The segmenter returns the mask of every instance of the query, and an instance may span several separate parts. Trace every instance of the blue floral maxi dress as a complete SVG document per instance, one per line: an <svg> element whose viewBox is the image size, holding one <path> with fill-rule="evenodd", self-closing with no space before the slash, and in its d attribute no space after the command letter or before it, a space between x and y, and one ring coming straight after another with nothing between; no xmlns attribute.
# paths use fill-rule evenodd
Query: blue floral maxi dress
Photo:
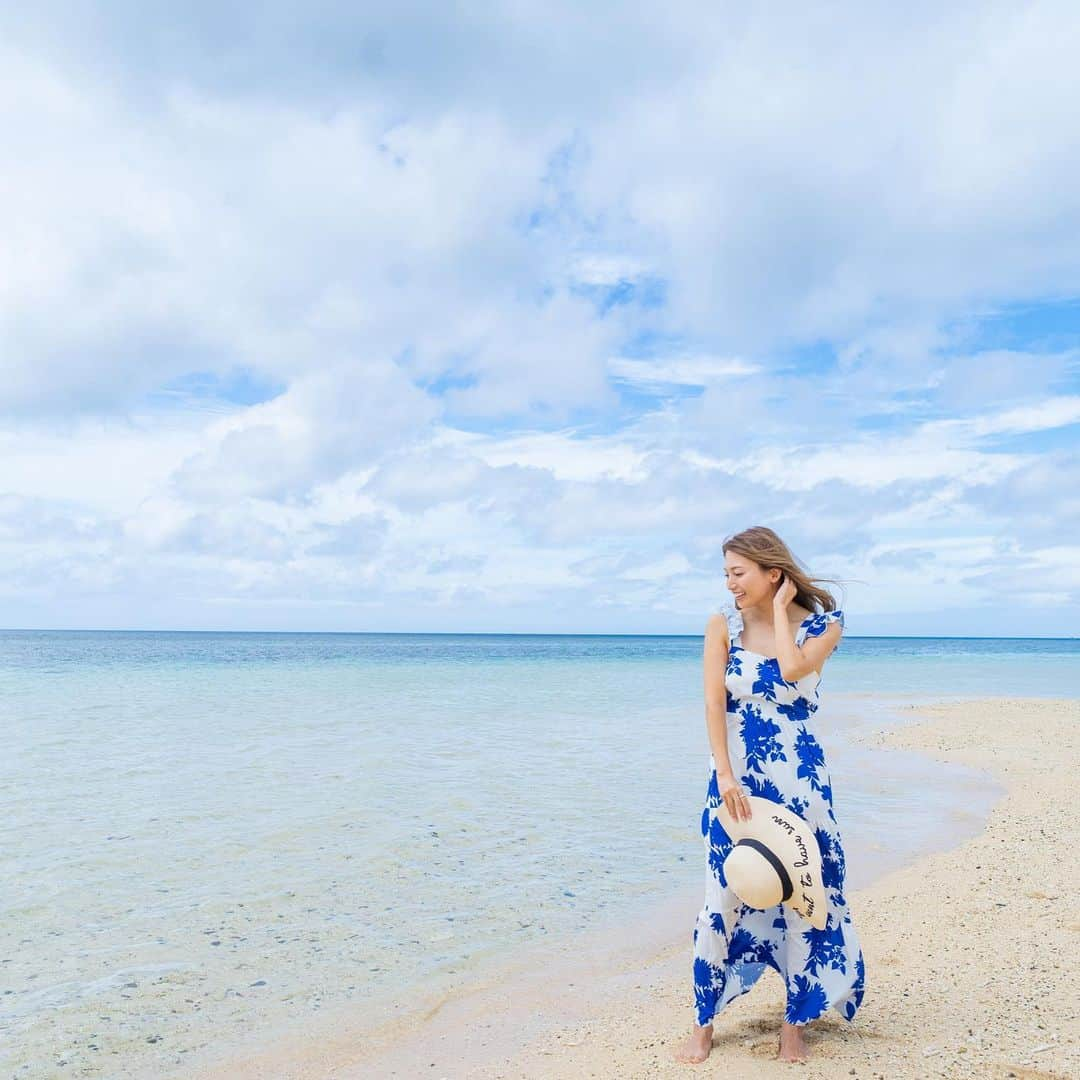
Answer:
<svg viewBox="0 0 1080 1080"><path fill-rule="evenodd" d="M705 901L693 929L693 974L698 1024L705 1025L730 1001L751 989L768 965L780 974L786 985L786 1022L803 1025L833 1008L852 1021L864 995L865 969L861 948L844 894L845 861L833 805L831 779L822 748L814 734L813 715L818 707L819 675L814 671L793 683L782 679L778 660L754 653L741 647L742 616L737 610L726 611L731 645L726 675L728 751L732 769L747 792L785 805L813 826L820 850L828 911L826 927L821 932L790 907L779 904L763 911L743 904L725 880L722 868L733 842L709 808L722 806L713 755L701 831L708 852ZM809 616L799 627L796 644L823 633L830 621L844 622L841 610Z"/></svg>

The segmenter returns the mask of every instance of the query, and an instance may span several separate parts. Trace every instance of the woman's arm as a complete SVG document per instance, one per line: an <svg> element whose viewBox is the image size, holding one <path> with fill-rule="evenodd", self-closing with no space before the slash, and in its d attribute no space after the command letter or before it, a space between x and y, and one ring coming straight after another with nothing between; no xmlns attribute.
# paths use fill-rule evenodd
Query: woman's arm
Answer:
<svg viewBox="0 0 1080 1080"><path fill-rule="evenodd" d="M795 682L814 671L820 672L825 662L839 643L842 628L839 622L831 622L821 635L809 639L800 647L795 644L791 627L786 614L774 610L774 632L776 652L782 678L790 682Z"/></svg>
<svg viewBox="0 0 1080 1080"><path fill-rule="evenodd" d="M733 775L728 752L726 715L727 705L726 672L729 654L729 639L726 617L722 614L715 614L709 618L705 634L704 655L704 673L706 720L707 731L718 778Z"/></svg>

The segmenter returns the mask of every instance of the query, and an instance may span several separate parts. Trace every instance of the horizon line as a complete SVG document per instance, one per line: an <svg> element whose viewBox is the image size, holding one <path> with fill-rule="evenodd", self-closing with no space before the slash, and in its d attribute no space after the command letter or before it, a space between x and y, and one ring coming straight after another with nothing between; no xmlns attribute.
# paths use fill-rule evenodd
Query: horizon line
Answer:
<svg viewBox="0 0 1080 1080"><path fill-rule="evenodd" d="M13 627L0 629L0 633L104 633L127 634L239 634L349 636L485 636L572 637L636 637L703 638L704 633L648 633L541 631L401 631L347 630L258 630L118 628L64 628L60 627L40 628ZM1080 641L1078 636L1023 635L1019 636L989 635L845 635L842 640L976 640L999 641L1041 640L1048 641Z"/></svg>

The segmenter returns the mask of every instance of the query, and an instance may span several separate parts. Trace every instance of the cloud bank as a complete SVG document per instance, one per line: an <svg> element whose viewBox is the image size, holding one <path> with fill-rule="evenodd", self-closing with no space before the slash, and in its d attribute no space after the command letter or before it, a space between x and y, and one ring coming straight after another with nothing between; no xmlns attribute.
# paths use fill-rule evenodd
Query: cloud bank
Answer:
<svg viewBox="0 0 1080 1080"><path fill-rule="evenodd" d="M1069 4L801 8L678 3L646 12L613 5L517 4L466 13L437 5L397 4L392 14L333 4L268 4L254 22L230 5L190 4L182 17L151 5L43 4L9 13L0 122L10 164L1 178L0 589L6 626L548 631L697 633L723 596L723 537L754 523L772 525L815 572L845 579L851 633L1075 634L1079 583L1080 134L1072 120L1080 19Z"/></svg>

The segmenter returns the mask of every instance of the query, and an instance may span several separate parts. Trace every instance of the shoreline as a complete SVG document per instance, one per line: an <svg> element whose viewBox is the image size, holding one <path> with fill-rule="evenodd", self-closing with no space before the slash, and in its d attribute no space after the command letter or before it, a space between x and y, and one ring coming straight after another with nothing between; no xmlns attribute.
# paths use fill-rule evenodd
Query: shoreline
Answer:
<svg viewBox="0 0 1080 1080"><path fill-rule="evenodd" d="M681 1076L694 1067L667 1060L674 1045L689 1031L692 995L689 979L689 927L700 903L700 888L690 892L667 898L635 922L575 936L562 943L537 942L524 949L515 963L417 1005L406 1014L386 1012L375 1027L369 1014L363 1027L349 1018L310 1026L304 1037L231 1048L228 1076L350 1079L362 1076L508 1077ZM970 1075L940 1070L949 1047L928 1047L869 1031L885 1005L886 974L904 998L903 985L920 984L918 953L902 961L891 954L890 932L882 923L893 897L923 890L928 904L961 854L988 841L1005 816L1021 767L1004 764L1000 754L1015 751L1018 763L1055 738L1061 741L1065 762L1077 760L1075 727L1080 705L1071 699L982 699L892 705L897 721L850 733L851 740L862 747L914 752L932 760L979 769L1004 784L984 828L848 890L867 960L868 994L852 1025L832 1013L811 1025L807 1038L811 1054L806 1075L872 1075L876 1066L890 1076ZM791 1067L771 1060L783 1001L782 982L769 971L754 991L733 1001L716 1020L713 1055L748 1076ZM1017 1077L1068 1075L1046 1070L1074 1044L1067 1043L1063 1016L1059 1039L1024 1065L1022 1047L1000 1047ZM983 1060L975 1075L991 1075L983 1058L991 1043L956 1048L957 1067ZM912 909L896 901L897 932L912 937ZM182 1073L193 1078L222 1075L220 1058ZM1048 861L1037 878L1069 872L1069 864ZM1064 813L1068 780L1059 778L1064 787L1051 811ZM934 1031L938 1018L929 1018L911 1031ZM1002 1024L1016 1024L1003 1001ZM1066 929L1059 950L1074 944ZM959 902L948 898L944 913Z"/></svg>
<svg viewBox="0 0 1080 1080"><path fill-rule="evenodd" d="M831 1012L808 1027L809 1062L795 1066L773 1060L784 997L782 981L769 971L753 992L736 999L716 1018L711 1059L698 1067L672 1062L670 1052L689 1030L688 946L681 942L660 953L639 980L638 993L611 1002L587 1023L560 1031L544 1045L529 1044L508 1061L492 1062L470 1077L679 1077L713 1072L752 1077L803 1075L813 1077L982 1077L1056 1080L1080 1074L1080 1053L1072 1026L1080 979L1066 961L1075 951L1080 916L1073 898L1079 883L1075 852L1080 836L1072 811L1074 769L1080 762L1080 702L1037 699L984 699L908 707L916 722L864 732L857 739L876 748L913 750L939 761L960 762L993 773L1006 788L981 832L961 844L922 857L849 895L867 962L867 993L852 1023ZM1050 770L1037 764L1047 745L1055 748ZM361 1074L343 1071L332 1074L341 1080Z"/></svg>

